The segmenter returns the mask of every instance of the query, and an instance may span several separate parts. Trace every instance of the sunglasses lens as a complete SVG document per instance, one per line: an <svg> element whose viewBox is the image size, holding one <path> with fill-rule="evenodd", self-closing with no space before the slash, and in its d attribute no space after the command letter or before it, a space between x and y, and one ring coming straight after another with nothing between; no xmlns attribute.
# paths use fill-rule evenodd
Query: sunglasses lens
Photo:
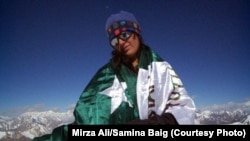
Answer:
<svg viewBox="0 0 250 141"><path fill-rule="evenodd" d="M131 33L132 32L122 32L119 36L120 39L126 40L130 37Z"/></svg>
<svg viewBox="0 0 250 141"><path fill-rule="evenodd" d="M118 43L118 38L114 37L116 38L113 38L110 42L110 43L114 48Z"/></svg>
<svg viewBox="0 0 250 141"><path fill-rule="evenodd" d="M125 41L129 39L132 33L133 32L125 31L127 32L123 32L121 33L117 36L112 39L111 40L110 42L111 46L115 47L116 46L118 45L118 40L121 39Z"/></svg>

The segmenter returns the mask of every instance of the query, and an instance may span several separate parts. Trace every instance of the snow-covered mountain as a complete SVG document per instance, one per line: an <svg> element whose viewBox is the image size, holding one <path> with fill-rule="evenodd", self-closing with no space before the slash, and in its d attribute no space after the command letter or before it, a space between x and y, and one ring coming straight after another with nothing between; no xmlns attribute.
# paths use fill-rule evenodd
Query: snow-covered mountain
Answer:
<svg viewBox="0 0 250 141"><path fill-rule="evenodd" d="M212 125L210 124L217 125L217 124L224 125L222 124L229 125L233 124L246 125L250 125L250 119L249 121L250 115L250 100L247 101L242 103L232 103L232 102L221 105L213 105L208 107L204 107L197 110L196 115L197 124L208 125Z"/></svg>
<svg viewBox="0 0 250 141"><path fill-rule="evenodd" d="M54 128L64 124L72 123L74 119L73 114L73 109L66 112L57 112L50 110L49 111L39 112L26 112L19 116L13 118L4 116L0 116L0 141L30 141L33 137L40 136L46 134L51 133ZM207 125L213 124L223 125L221 124L230 125L250 125L250 102L245 102L247 103L235 104L230 103L223 105L218 105L198 109L196 115L196 124Z"/></svg>
<svg viewBox="0 0 250 141"><path fill-rule="evenodd" d="M245 125L250 125L250 113L244 111L240 109L236 109L238 110L230 111L223 110L217 111L208 111L210 110L202 111L197 111L196 116L197 124L206 125L228 125L232 124Z"/></svg>
<svg viewBox="0 0 250 141"><path fill-rule="evenodd" d="M51 133L54 128L59 126L63 124L67 124L73 121L73 116L72 111L63 112L45 111L43 112L27 112L17 117L13 118L6 117L0 116L0 141L10 141L14 140L23 141L30 141L33 137L38 136L40 136L46 134Z"/></svg>

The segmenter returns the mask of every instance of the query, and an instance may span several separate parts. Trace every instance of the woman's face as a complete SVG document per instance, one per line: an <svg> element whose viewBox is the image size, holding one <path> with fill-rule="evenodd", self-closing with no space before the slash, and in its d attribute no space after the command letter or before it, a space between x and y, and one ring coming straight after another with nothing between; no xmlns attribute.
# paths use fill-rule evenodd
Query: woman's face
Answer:
<svg viewBox="0 0 250 141"><path fill-rule="evenodd" d="M118 38L118 43L114 48L121 52L123 55L129 58L133 58L136 57L138 50L139 52L140 41L138 35L132 32L128 39L124 40L125 39Z"/></svg>

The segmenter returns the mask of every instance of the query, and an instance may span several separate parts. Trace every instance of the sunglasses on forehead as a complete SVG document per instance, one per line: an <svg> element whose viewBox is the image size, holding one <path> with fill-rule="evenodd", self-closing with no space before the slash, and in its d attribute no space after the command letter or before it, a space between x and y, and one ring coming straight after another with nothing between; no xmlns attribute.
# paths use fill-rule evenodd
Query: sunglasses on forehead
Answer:
<svg viewBox="0 0 250 141"><path fill-rule="evenodd" d="M119 39L124 40L122 41L127 41L130 37L132 34L132 32L130 31L123 31L125 32L121 32L118 36L116 36L110 40L110 43L112 47L114 47L118 45L119 43Z"/></svg>

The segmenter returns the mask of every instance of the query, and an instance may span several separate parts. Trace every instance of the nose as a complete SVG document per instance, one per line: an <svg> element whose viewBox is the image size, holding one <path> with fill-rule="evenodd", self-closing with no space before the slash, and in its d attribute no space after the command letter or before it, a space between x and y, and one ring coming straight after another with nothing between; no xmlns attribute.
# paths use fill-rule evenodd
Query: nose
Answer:
<svg viewBox="0 0 250 141"><path fill-rule="evenodd" d="M119 45L124 45L126 41L123 40L119 38L118 41Z"/></svg>

